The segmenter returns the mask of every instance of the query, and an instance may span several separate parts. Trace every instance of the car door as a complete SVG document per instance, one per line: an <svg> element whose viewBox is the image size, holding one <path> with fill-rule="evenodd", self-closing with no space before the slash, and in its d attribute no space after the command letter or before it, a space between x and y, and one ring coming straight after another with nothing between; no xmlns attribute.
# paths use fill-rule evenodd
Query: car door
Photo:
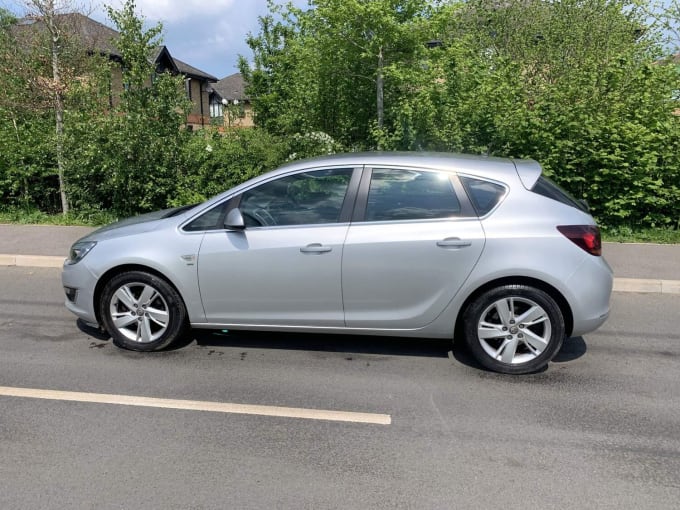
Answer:
<svg viewBox="0 0 680 510"><path fill-rule="evenodd" d="M253 187L229 202L238 205L247 227L242 230L219 230L206 232L199 253L197 267L202 301L208 323L301 326L342 326L344 322L341 287L341 267L342 247L348 228L353 196L350 192L354 168L333 168L298 172L273 179ZM360 178L358 169L354 182Z"/></svg>
<svg viewBox="0 0 680 510"><path fill-rule="evenodd" d="M472 210L455 175L445 172L416 169L374 168L365 172L357 200L357 210L345 242L342 267L342 281L346 325L351 328L414 329L423 327L434 320L454 297L472 270L481 254L485 239L480 222Z"/></svg>

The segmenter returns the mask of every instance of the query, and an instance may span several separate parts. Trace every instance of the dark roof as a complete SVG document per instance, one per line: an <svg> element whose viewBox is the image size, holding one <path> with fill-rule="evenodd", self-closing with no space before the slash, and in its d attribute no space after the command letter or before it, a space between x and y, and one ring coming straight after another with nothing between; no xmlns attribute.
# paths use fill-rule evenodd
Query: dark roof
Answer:
<svg viewBox="0 0 680 510"><path fill-rule="evenodd" d="M88 51L97 52L109 55L113 57L120 58L120 54L113 41L119 36L118 32L105 25L79 13L58 14L58 19L60 24L66 33L77 34ZM36 33L44 33L45 29L44 25L39 22L41 18L34 16L30 16L21 19L16 23L17 30L17 34L22 42L30 45L30 39L21 39Z"/></svg>
<svg viewBox="0 0 680 510"><path fill-rule="evenodd" d="M236 99L246 101L250 100L245 93L245 81L240 73L235 73L220 80L211 87L217 92L221 98L228 100L232 100Z"/></svg>
<svg viewBox="0 0 680 510"><path fill-rule="evenodd" d="M119 60L121 55L115 44L115 40L119 37L119 32L105 25L79 13L59 14L60 21L68 33L78 34L88 51L104 54ZM163 45L153 49L149 56L150 62L161 65L164 70L168 69L190 77L216 82L217 78L171 56L168 49ZM29 32L24 27L30 27L34 30L45 30L37 17L27 17L17 21L17 27L22 35ZM31 44L30 40L26 40L24 44Z"/></svg>
<svg viewBox="0 0 680 510"><path fill-rule="evenodd" d="M173 61L174 60L180 73L184 75L189 77L202 79L207 81L216 82L219 80L214 76L204 72L178 59L173 57Z"/></svg>
<svg viewBox="0 0 680 510"><path fill-rule="evenodd" d="M177 62L171 55L167 47L163 45L155 48L150 51L148 58L150 62L156 65L156 72L162 72L169 71L172 73L180 73Z"/></svg>
<svg viewBox="0 0 680 510"><path fill-rule="evenodd" d="M119 33L113 29L84 15L78 13L62 15L70 18L74 28L73 33L78 33L92 50L96 49L102 52L113 56L120 57L120 53L113 42L119 37Z"/></svg>

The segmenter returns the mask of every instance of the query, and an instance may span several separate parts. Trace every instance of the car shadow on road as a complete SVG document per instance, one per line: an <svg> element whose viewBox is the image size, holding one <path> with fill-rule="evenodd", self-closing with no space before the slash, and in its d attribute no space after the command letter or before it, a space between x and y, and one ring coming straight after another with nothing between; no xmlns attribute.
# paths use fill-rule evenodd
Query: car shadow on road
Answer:
<svg viewBox="0 0 680 510"><path fill-rule="evenodd" d="M473 357L463 340L452 342L445 339L424 339L397 337L367 336L276 332L193 330L185 345L195 340L199 346L251 348L316 351L386 355L446 358L453 358L462 364L481 370L485 370ZM553 359L553 362L563 363L575 360L584 355L587 349L586 343L582 337L565 339L560 350Z"/></svg>
<svg viewBox="0 0 680 510"><path fill-rule="evenodd" d="M443 358L452 358L464 365L483 371L488 371L475 360L464 341L460 340L455 342L444 339L426 339L380 336L366 336L312 333L299 333L228 330L209 330L193 329L181 340L168 347L164 351L173 351L185 348L195 341L198 346L209 347L222 347L251 348L346 353L349 357L352 353L365 354ZM560 350L552 360L557 363L565 363L579 358L587 352L587 345L582 337L565 339ZM102 330L93 328L78 320L78 327L81 331L98 340L110 340L109 335Z"/></svg>
<svg viewBox="0 0 680 510"><path fill-rule="evenodd" d="M366 354L431 357L446 358L451 348L451 342L447 340L348 335L303 333L242 331L225 331L193 330L185 346L195 340L198 346L251 348L313 351ZM176 345L177 349L182 345Z"/></svg>
<svg viewBox="0 0 680 510"><path fill-rule="evenodd" d="M575 360L583 356L587 351L587 344L582 336L565 339L561 348L553 359L552 361L558 363L563 363Z"/></svg>
<svg viewBox="0 0 680 510"><path fill-rule="evenodd" d="M572 361L579 358L585 354L587 350L586 343L582 337L574 337L565 339L560 349L551 361L554 363L564 363ZM460 363L469 367L477 369L481 371L492 373L492 372L478 363L470 352L464 341L454 342L452 353L455 359ZM549 368L546 366L533 373L543 373Z"/></svg>

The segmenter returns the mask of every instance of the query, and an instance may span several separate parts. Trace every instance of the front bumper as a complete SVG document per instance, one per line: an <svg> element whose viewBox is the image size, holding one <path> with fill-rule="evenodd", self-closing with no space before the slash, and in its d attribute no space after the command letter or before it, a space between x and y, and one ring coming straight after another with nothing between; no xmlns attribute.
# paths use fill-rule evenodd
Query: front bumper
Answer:
<svg viewBox="0 0 680 510"><path fill-rule="evenodd" d="M97 281L96 277L87 266L84 260L82 260L76 264L72 265L64 263L62 271L62 284L66 293L65 302L66 308L84 321L91 324L98 324L98 322L94 308L94 295Z"/></svg>

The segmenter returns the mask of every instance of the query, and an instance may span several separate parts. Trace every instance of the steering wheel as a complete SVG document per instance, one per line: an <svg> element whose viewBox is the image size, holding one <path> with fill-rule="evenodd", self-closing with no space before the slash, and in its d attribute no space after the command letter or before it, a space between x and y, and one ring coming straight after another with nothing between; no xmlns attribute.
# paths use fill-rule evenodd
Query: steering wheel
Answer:
<svg viewBox="0 0 680 510"><path fill-rule="evenodd" d="M254 210L242 213L244 217L249 219L258 226L269 226L276 225L276 221L272 215L264 208L256 208Z"/></svg>

